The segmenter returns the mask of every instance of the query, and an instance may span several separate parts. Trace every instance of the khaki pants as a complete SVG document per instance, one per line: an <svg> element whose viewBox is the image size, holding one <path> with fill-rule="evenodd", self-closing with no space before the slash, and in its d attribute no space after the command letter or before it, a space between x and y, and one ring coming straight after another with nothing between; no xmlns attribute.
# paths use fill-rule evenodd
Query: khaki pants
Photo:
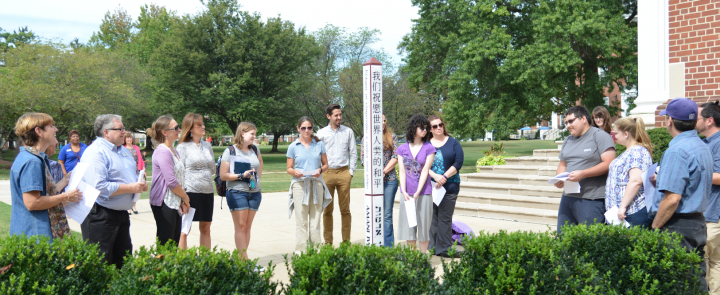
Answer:
<svg viewBox="0 0 720 295"><path fill-rule="evenodd" d="M707 279L710 294L720 294L720 224L713 222L706 222L707 230L707 242L705 248L705 256L707 263L707 270L706 281Z"/></svg>
<svg viewBox="0 0 720 295"><path fill-rule="evenodd" d="M296 242L295 251L305 251L308 241L317 244L321 243L320 228L320 221L322 217L322 196L320 196L318 205L313 203L314 196L311 189L308 205L302 204L303 194L304 182L295 182L292 187L294 202L294 213L296 217Z"/></svg>
<svg viewBox="0 0 720 295"><path fill-rule="evenodd" d="M333 216L335 195L335 191L337 188L337 197L341 214L342 229L341 229L343 242L350 240L351 224L351 215L349 206L350 202L350 186L352 177L347 166L336 169L330 169L322 175L328 188L330 193L333 197L333 201L325 208L323 216L324 218L324 239L327 244L333 244Z"/></svg>

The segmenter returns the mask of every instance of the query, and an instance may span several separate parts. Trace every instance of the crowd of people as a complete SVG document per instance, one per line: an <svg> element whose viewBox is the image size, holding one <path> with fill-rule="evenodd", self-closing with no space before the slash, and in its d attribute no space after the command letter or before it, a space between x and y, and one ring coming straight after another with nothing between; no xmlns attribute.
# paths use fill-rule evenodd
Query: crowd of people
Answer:
<svg viewBox="0 0 720 295"><path fill-rule="evenodd" d="M615 121L611 130L610 117L605 108L596 108L591 115L585 107L579 106L572 107L565 112L565 123L571 135L563 141L557 173L570 172L567 181L580 182L580 192L564 192L561 198L557 224L559 233L564 224L574 225L606 222L605 212L617 208L617 220L627 221L629 225L678 233L682 237L681 244L689 252L694 251L706 259L700 263L700 270L697 274L699 283L708 288L711 294L720 294L720 228L718 221L720 214L720 132L720 107L717 102L699 105L688 98L675 98L658 114L665 117L664 125L672 138L655 171L651 170L653 148L642 118L622 118ZM615 142L627 149L616 158ZM558 182L556 186L563 189L565 182Z"/></svg>
<svg viewBox="0 0 720 295"><path fill-rule="evenodd" d="M672 139L656 170L651 172L653 148L641 118L620 118L613 123L606 108L595 108L591 114L584 106L573 106L565 112L565 124L570 134L563 142L557 173L569 172L567 180L581 184L579 192L563 192L558 213L558 233L563 226L606 222L605 213L616 207L618 219L631 225L680 233L684 247L708 258L701 265L700 281L716 294L720 289L720 206L720 107L717 102L699 105L685 97L670 102L660 114ZM81 201L84 195L77 189L64 190L77 163L86 163L90 167L82 180L101 192L81 227L83 238L89 243L97 243L107 262L122 268L123 257L132 251L129 214L134 211L133 195L148 190L147 184L137 178L145 168L145 158L126 131L119 115L107 114L98 116L94 125L95 141L89 147L82 144L76 131L69 132L70 143L62 147L57 163L52 164L48 157L55 151L57 130L48 114L28 113L18 119L15 131L24 143L11 169L12 212L10 234L41 235L59 239L70 232L62 204ZM452 245L452 217L460 187L459 173L465 158L459 140L449 136L442 117L415 115L409 119L405 132L406 143L399 145L398 138L383 120L384 246L393 247L396 239L435 255L449 257L448 250ZM333 243L333 216L336 192L341 218L342 242L350 242L351 215L349 204L351 182L356 170L357 154L354 131L342 124L342 108L335 103L325 109L329 124L314 135L315 126L309 117L300 118L296 127L299 135L287 148L287 173L292 176L289 192L289 218L295 213L296 231L295 251L300 252L310 243ZM168 115L159 117L146 132L156 145L152 161L152 183L149 200L157 228L156 236L162 244L174 241L181 248L187 248L187 236L181 232L182 216L194 208L193 221L200 221L200 246L211 247L210 228L213 216L215 163L212 146L202 138L206 136L202 115L188 113L180 124ZM252 224L261 204L263 161L261 152L254 144L258 128L251 122L241 122L234 135L233 143L224 150L219 162L218 176L226 185L227 202L234 224L236 249L246 259ZM409 226L405 208L409 201L415 204L417 226ZM393 228L393 205L399 189L401 195L398 228ZM445 195L439 205L433 203L432 188L445 188ZM615 143L625 146L626 150L616 158ZM647 188L642 174L647 173L654 189ZM554 184L563 189L565 182Z"/></svg>
<svg viewBox="0 0 720 295"><path fill-rule="evenodd" d="M241 122L234 135L233 144L225 148L216 168L212 146L203 139L206 135L202 116L191 113L185 116L181 124L170 116L160 116L145 133L155 145L151 165L145 158L145 154L134 143L132 134L126 130L120 115L106 114L97 117L93 127L96 138L90 146L80 143L78 131L69 131L70 143L62 147L57 163L49 159L58 143L53 119L44 113L28 113L19 118L14 130L24 143L11 169L11 193L13 200L10 234L43 235L52 238L63 238L70 232L63 205L82 200L84 194L76 188L65 189L75 168L82 162L88 167L81 180L101 192L81 225L82 237L89 243L96 243L107 262L122 269L124 256L132 252L129 214L138 214L133 196L149 190L149 202L156 224L156 237L161 245L173 241L180 248L187 248L187 235L181 232L182 218L193 209L192 220L200 223L200 245L210 248L215 186L214 173L225 183L227 202L233 221L236 247L243 258L247 258L253 221L262 201L262 186L263 158L255 143L257 128L252 122ZM385 191L384 244L391 248L395 243L395 232L393 228L393 207L398 188L402 193L401 208L408 202L416 202L418 225L410 227L402 209L396 237L418 247L424 252L435 248L435 254L448 257L448 250L452 244L451 222L460 182L458 174L463 162L463 152L457 140L449 136L441 117L417 115L409 120L406 132L407 143L399 146L398 138L387 125L383 115L384 185ZM342 108L334 103L326 108L329 124L314 135L315 127L309 117L300 117L297 127L299 137L287 147L287 173L292 176L289 192L289 218L295 212L296 230L295 251L302 252L308 244L333 243L333 214L336 194L341 217L342 242L349 242L351 237L350 188L358 157L354 131L342 124ZM445 187L447 194L440 206L433 204L430 186ZM152 167L151 188L144 182L146 165Z"/></svg>

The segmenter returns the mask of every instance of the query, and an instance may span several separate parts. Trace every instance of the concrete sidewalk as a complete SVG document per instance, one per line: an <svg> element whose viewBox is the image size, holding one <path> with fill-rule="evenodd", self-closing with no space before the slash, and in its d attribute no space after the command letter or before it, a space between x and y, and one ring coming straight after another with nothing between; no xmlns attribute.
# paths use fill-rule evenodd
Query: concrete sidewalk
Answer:
<svg viewBox="0 0 720 295"><path fill-rule="evenodd" d="M270 262L275 265L274 278L284 283L288 283L288 274L284 262L283 255L293 253L295 240L295 224L294 217L288 220L288 192L276 192L274 193L263 193L263 199L252 226L251 239L248 252L248 256L252 259L259 258L259 265L266 265ZM234 240L234 229L232 219L226 201L222 199L222 209L220 209L221 198L216 195L211 235L213 247L232 251L235 247ZM156 226L148 200L141 200L136 207L140 213L131 215L131 234L134 251L143 246L149 246L155 243ZM503 230L510 231L548 231L548 225L500 220L479 217L461 216L457 215L453 217L467 224L476 232L483 231L493 233ZM364 243L364 192L362 188L351 189L351 203L352 223L351 242L356 243ZM339 209L335 209L334 218L334 245L339 245L341 241L341 225ZM0 180L0 201L11 204L9 180ZM199 232L196 227L198 223L194 223L193 228L188 237L188 247L199 246ZM432 262L438 276L442 271L441 258L433 255ZM80 225L73 220L69 220L71 229L80 233ZM398 206L394 206L394 222L397 229ZM555 230L555 226L551 226L550 230Z"/></svg>

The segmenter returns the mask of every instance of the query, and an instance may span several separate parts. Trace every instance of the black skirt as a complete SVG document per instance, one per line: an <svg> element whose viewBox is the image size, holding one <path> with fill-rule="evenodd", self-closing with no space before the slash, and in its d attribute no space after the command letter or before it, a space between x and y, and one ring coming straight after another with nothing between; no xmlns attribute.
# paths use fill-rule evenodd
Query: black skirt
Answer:
<svg viewBox="0 0 720 295"><path fill-rule="evenodd" d="M187 192L188 196L190 200L190 206L196 209L193 221L211 222L212 220L214 205L214 194L210 193L193 193Z"/></svg>

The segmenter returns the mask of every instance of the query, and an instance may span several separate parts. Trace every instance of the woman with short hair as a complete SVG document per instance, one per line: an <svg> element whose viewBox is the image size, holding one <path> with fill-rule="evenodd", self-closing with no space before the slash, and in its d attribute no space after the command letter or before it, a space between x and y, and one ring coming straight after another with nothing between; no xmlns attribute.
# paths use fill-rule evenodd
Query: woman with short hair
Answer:
<svg viewBox="0 0 720 295"><path fill-rule="evenodd" d="M431 136L428 131L430 127L430 123L424 115L415 115L409 120L406 131L407 143L400 146L397 150L400 174L399 179L400 187L403 197L400 203L400 210L398 240L406 240L409 245L415 246L417 241L422 252L427 253L430 237L429 232L432 219L433 205L431 184L428 180L430 169L434 160L436 149L429 143ZM415 202L417 226L413 227L409 225L405 207L407 202Z"/></svg>
<svg viewBox="0 0 720 295"><path fill-rule="evenodd" d="M620 220L627 220L631 226L644 226L650 228L653 220L649 216L646 207L642 175L652 164L652 147L649 136L645 130L645 126L642 118L620 118L615 123L615 130L618 143L625 146L626 150L610 163L605 193L605 201L606 211L618 206L618 216Z"/></svg>
<svg viewBox="0 0 720 295"><path fill-rule="evenodd" d="M200 240L200 245L207 248L211 248L210 226L212 221L214 205L214 187L212 176L215 172L215 166L214 155L211 144L201 139L206 134L202 116L194 113L189 113L184 118L182 124L182 132L179 139L179 143L176 148L178 152L180 159L185 168L184 177L184 187L190 199L192 206L196 210L193 217L193 221L199 222ZM180 244L186 247L187 243L187 235L181 232Z"/></svg>
<svg viewBox="0 0 720 295"><path fill-rule="evenodd" d="M288 146L287 155L287 173L292 176L289 194L289 219L295 212L296 220L296 231L295 252L299 253L306 249L308 243L321 244L320 225L323 211L333 200L321 174L328 170L328 162L324 143L313 135L313 125L309 117L305 116L298 121L297 130L300 136Z"/></svg>
<svg viewBox="0 0 720 295"><path fill-rule="evenodd" d="M88 146L80 142L79 132L75 130L71 130L68 134L69 139L70 143L62 147L58 156L58 163L62 166L63 174L67 174L68 172L72 171L81 158L83 153Z"/></svg>
<svg viewBox="0 0 720 295"><path fill-rule="evenodd" d="M152 138L157 145L153 154L152 165L152 186L150 192L150 205L156 222L157 230L156 235L161 245L165 245L168 241L172 240L179 244L182 220L180 216L187 213L190 206L190 200L182 185L184 180L184 166L180 160L176 150L172 148L174 141L179 138L180 126L171 116L161 116L153 123L151 128L147 129L146 134Z"/></svg>
<svg viewBox="0 0 720 295"><path fill-rule="evenodd" d="M58 143L56 136L57 129L51 116L43 113L27 113L19 118L14 129L16 135L22 139L24 146L19 147L19 152L11 167L10 174L10 183L12 204L11 209L10 234L32 236L37 235L49 237L51 241L55 238L63 238L71 233L65 213L63 203L82 201L82 193L76 188L60 194L68 183L69 179L69 173L59 182L55 183L50 172L48 158L44 151Z"/></svg>
<svg viewBox="0 0 720 295"><path fill-rule="evenodd" d="M257 128L252 122L241 122L235 131L234 144L225 149L221 158L220 175L221 180L227 181L226 199L233 221L235 232L235 241L236 247L242 257L248 259L247 251L250 239L252 223L262 200L260 182L263 166L263 161L259 149L253 144L256 137ZM244 171L235 171L235 167L250 166ZM241 161L248 165L236 165L234 159ZM231 174L231 164L233 169Z"/></svg>

